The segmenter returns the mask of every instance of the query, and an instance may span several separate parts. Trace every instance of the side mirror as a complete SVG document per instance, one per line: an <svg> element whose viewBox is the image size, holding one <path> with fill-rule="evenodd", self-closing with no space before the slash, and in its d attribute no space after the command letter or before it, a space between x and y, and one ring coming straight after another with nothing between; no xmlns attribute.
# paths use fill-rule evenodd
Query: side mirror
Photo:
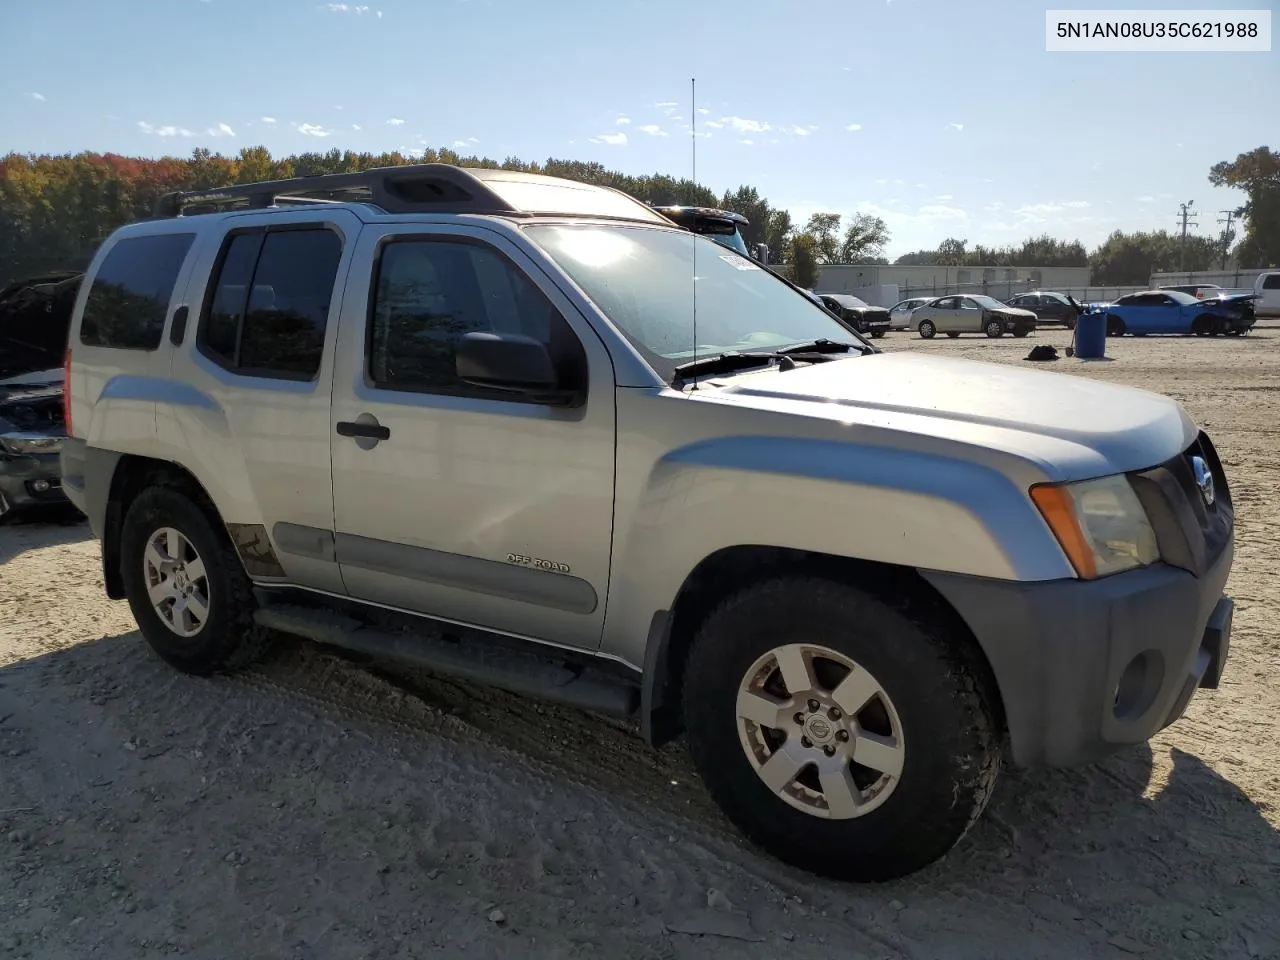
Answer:
<svg viewBox="0 0 1280 960"><path fill-rule="evenodd" d="M547 346L540 341L527 336L507 333L470 332L463 335L457 343L455 358L455 371L460 380L478 386L519 394L528 398L557 405L571 405L577 398L576 392L561 389L558 373Z"/></svg>

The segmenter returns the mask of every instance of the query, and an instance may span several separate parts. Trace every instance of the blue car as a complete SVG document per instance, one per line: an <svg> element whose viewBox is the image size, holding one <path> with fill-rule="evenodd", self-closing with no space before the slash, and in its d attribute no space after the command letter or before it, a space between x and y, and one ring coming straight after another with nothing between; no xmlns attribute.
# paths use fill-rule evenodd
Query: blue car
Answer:
<svg viewBox="0 0 1280 960"><path fill-rule="evenodd" d="M1107 313L1107 336L1162 334L1209 336L1225 335L1236 336L1246 333L1253 327L1255 320L1252 294L1201 299L1184 292L1175 290L1151 290L1122 296L1101 308Z"/></svg>

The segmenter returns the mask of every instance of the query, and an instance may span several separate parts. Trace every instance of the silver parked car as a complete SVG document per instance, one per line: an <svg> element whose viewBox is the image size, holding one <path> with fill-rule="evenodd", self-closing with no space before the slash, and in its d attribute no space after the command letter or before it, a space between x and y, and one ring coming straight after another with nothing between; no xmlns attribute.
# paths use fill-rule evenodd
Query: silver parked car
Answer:
<svg viewBox="0 0 1280 960"><path fill-rule="evenodd" d="M955 295L933 299L911 313L911 328L917 331L923 339L931 339L940 331L953 339L963 333L983 333L990 338L998 338L1007 332L1016 337L1025 337L1036 329L1037 317L1033 311L1008 306L991 297L983 295Z"/></svg>
<svg viewBox="0 0 1280 960"><path fill-rule="evenodd" d="M914 310L935 298L929 297L913 297L898 302L890 308L890 330L907 330L911 328L911 315Z"/></svg>
<svg viewBox="0 0 1280 960"><path fill-rule="evenodd" d="M67 358L64 485L100 540L106 595L127 600L148 645L176 669L202 676L247 665L282 632L630 720L654 747L684 735L706 786L736 826L774 856L832 877L885 881L943 857L983 812L1005 757L1018 766L1083 764L1148 738L1183 714L1196 689L1217 687L1228 652L1233 603L1223 592L1234 556L1232 492L1212 442L1174 399L1099 381L918 353L884 353L766 268L608 188L515 172L425 164L165 196L150 219L116 230L94 255L75 303Z"/></svg>

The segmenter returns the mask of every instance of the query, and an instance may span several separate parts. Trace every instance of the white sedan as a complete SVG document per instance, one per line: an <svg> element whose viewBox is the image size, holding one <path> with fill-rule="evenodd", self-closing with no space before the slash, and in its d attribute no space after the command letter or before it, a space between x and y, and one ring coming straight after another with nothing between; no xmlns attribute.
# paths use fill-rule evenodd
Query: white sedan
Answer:
<svg viewBox="0 0 1280 960"><path fill-rule="evenodd" d="M910 328L912 312L917 308L931 301L932 297L913 297L899 302L890 308L890 330L906 330Z"/></svg>

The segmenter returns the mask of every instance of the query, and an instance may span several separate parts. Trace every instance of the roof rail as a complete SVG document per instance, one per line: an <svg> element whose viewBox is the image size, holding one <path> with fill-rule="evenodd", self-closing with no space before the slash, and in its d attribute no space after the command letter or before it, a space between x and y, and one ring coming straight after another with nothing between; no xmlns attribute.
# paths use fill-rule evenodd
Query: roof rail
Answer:
<svg viewBox="0 0 1280 960"><path fill-rule="evenodd" d="M204 190L171 192L158 197L152 214L158 219L182 216L191 208L200 208L199 213L228 208L262 209L284 202L330 201L370 203L389 213L427 212L456 213L478 212L517 215L522 213L470 171L450 164L429 163L376 168L350 173L311 176L230 186Z"/></svg>

